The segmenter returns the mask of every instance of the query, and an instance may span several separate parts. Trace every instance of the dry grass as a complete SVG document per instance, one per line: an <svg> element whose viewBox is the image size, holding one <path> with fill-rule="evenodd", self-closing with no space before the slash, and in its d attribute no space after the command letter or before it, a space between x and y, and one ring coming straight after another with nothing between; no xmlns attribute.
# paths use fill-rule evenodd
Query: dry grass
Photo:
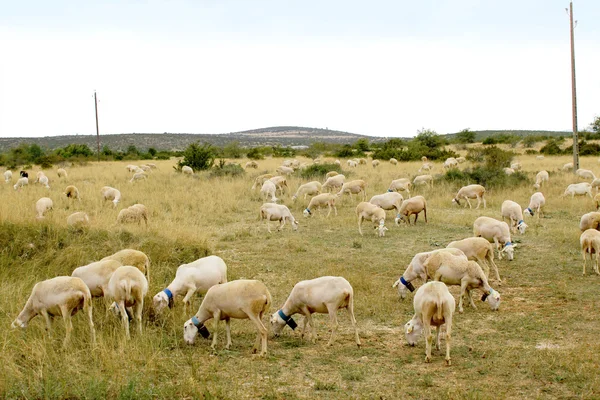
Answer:
<svg viewBox="0 0 600 400"><path fill-rule="evenodd" d="M266 160L244 178L211 180L202 175L194 179L173 172L173 161L160 162L148 180L129 184L124 161L70 168L68 181L59 181L54 170L47 173L51 180L50 192L35 184L17 192L8 185L1 185L0 222L0 310L1 342L0 396L4 398L394 398L595 398L599 397L597 297L600 276L581 276L578 223L580 215L593 209L590 198L559 198L567 184L576 181L572 175L556 172L570 157L518 157L533 181L536 172L545 168L551 173L549 186L542 189L547 199L545 220L527 219L528 233L513 238L520 243L513 262L500 261L503 303L496 314L483 305L455 317L452 348L453 365L446 368L442 352L435 351L432 364L424 364L424 342L413 348L405 344L401 327L412 315L412 301L401 302L391 286L415 253L445 246L448 242L470 236L474 219L481 214L500 218L500 203L509 198L526 207L531 193L530 186L487 193L488 209L472 210L452 206L451 200L457 188L444 185L414 191L427 197L429 224L396 227L389 212L389 231L380 239L366 229L364 238L358 235L354 208L358 200L345 197L338 206L339 217L303 219L301 213L308 200L292 204L289 195L283 198L301 224L298 234L287 225L283 232L267 233L264 223L258 222L259 193L250 191L254 175L273 171L282 160ZM63 322L56 320L52 340L44 335L43 318L35 318L25 331L12 331L9 326L24 304L34 283L72 270L126 246L146 251L153 263L150 297L169 284L178 265L209 253L220 255L228 265L230 279L253 278L264 281L272 293L275 312L297 281L324 275L343 275L353 284L356 296L354 307L364 347L356 349L347 315L340 313L340 334L334 346L327 348L328 322L326 316L316 316L317 344L306 343L288 329L282 338L269 340L269 355L263 359L249 354L256 331L249 321L232 321L233 350L225 351L223 326L217 355L211 355L208 341L199 340L192 348L182 342L182 325L190 315L183 315L180 304L163 318L146 311L144 336L132 332L132 340L125 343L119 321L106 314L99 300L94 303L99 346L91 351L84 317L76 315L72 348L62 349ZM395 167L385 162L379 167L361 166L348 172L348 178L367 180L369 196L384 192L391 179L414 176L421 163L402 163ZM136 203L146 204L150 213L150 226L115 225L118 210ZM81 234L66 229L66 216L82 209L90 214L93 228ZM100 201L99 189L106 184L120 189L124 198L116 209ZM34 203L42 196L52 197L56 207L42 223L35 220ZM79 187L83 202L70 202L60 194L69 183ZM596 158L583 158L581 167L599 171ZM293 192L302 181L290 178Z"/></svg>

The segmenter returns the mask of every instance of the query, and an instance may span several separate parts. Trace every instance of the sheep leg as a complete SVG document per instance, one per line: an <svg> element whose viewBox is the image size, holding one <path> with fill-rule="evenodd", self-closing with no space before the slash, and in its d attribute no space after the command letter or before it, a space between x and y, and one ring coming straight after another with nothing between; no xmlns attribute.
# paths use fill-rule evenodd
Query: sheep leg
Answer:
<svg viewBox="0 0 600 400"><path fill-rule="evenodd" d="M355 341L358 347L362 346L361 345L357 327L356 324L356 320L354 315L353 304L353 297L350 297L349 300L347 308L346 308L350 318L351 323L353 327L355 334Z"/></svg>
<svg viewBox="0 0 600 400"><path fill-rule="evenodd" d="M86 307L84 304L84 310L85 308L87 313L88 319L88 324L89 324L92 343L94 345L96 344L96 340L95 329L93 320L92 316L93 312L93 308L91 302L91 298L88 305Z"/></svg>
<svg viewBox="0 0 600 400"><path fill-rule="evenodd" d="M73 329L71 317L71 311L72 310L68 309L67 305L61 305L60 308L63 319L65 325L66 335L63 343L63 347L67 347L70 341L71 333Z"/></svg>
<svg viewBox="0 0 600 400"><path fill-rule="evenodd" d="M285 224L286 219L284 218L283 217L280 221L280 224L277 230L280 231L282 230Z"/></svg>
<svg viewBox="0 0 600 400"><path fill-rule="evenodd" d="M471 290L467 290L467 295L470 302L470 305L473 307L471 308L477 309L477 307L474 302L472 296Z"/></svg>
<svg viewBox="0 0 600 400"><path fill-rule="evenodd" d="M498 240L495 236L494 239L495 246L498 252L498 259L501 260L502 258L502 253L499 244Z"/></svg>
<svg viewBox="0 0 600 400"><path fill-rule="evenodd" d="M332 210L332 207L330 203L328 203L328 212L326 216L327 219L330 215ZM321 207L319 207L319 210L321 210ZM337 216L337 212L336 210L336 214Z"/></svg>
<svg viewBox="0 0 600 400"><path fill-rule="evenodd" d="M51 332L52 322L48 313L46 309L42 309L40 312L44 318L46 322L46 331L50 339L52 337Z"/></svg>
<svg viewBox="0 0 600 400"><path fill-rule="evenodd" d="M327 305L328 310L332 327L331 334L330 338L328 342L328 346L334 345L333 344L335 335L339 326L339 324L337 320L337 307L336 307L332 305Z"/></svg>
<svg viewBox="0 0 600 400"><path fill-rule="evenodd" d="M217 310L213 315L213 338L211 346L212 351L215 352L216 350L218 325L220 318L221 311Z"/></svg>
<svg viewBox="0 0 600 400"><path fill-rule="evenodd" d="M271 232L270 223L270 215L267 215L266 221L267 227L269 233L273 233Z"/></svg>
<svg viewBox="0 0 600 400"><path fill-rule="evenodd" d="M194 294L196 290L196 287L189 287L187 292L183 300L184 307L183 310L184 314L186 314L187 306L190 305L191 307L191 299Z"/></svg>
<svg viewBox="0 0 600 400"><path fill-rule="evenodd" d="M416 223L418 218L419 213L416 213L415 216L414 224L416 227Z"/></svg>
<svg viewBox="0 0 600 400"><path fill-rule="evenodd" d="M361 228L361 225L363 220L363 216L361 215L359 215L358 220L358 229L361 236L363 235Z"/></svg>
<svg viewBox="0 0 600 400"><path fill-rule="evenodd" d="M262 322L260 316L253 313L251 309L247 310L242 310L247 314L249 319L255 324L258 330L257 340L253 348L253 353L257 353L259 340L260 338L261 347L260 356L263 356L267 354L267 336L268 332L266 328Z"/></svg>
<svg viewBox="0 0 600 400"><path fill-rule="evenodd" d="M488 255L488 257L489 263L492 268L493 272L494 271L496 278L497 282L501 282L501 278L500 277L498 268L493 259L493 253L492 253Z"/></svg>
<svg viewBox="0 0 600 400"><path fill-rule="evenodd" d="M314 326L311 313L308 309L309 308L304 308L302 311L305 317L306 322L305 323L305 328L308 328L308 332L307 337L312 343L316 343L316 335L314 331ZM304 331L303 334L304 336Z"/></svg>
<svg viewBox="0 0 600 400"><path fill-rule="evenodd" d="M484 208L485 210L486 206L486 201L484 197L483 196L482 194L481 199L483 200Z"/></svg>
<svg viewBox="0 0 600 400"><path fill-rule="evenodd" d="M459 313L463 313L463 298L465 294L467 283L466 281L461 281L461 288L459 298Z"/></svg>
<svg viewBox="0 0 600 400"><path fill-rule="evenodd" d="M227 341L226 348L228 351L232 343L231 339L230 324L230 318L226 318L225 321L226 327L226 331Z"/></svg>
<svg viewBox="0 0 600 400"><path fill-rule="evenodd" d="M124 326L127 340L128 339L130 339L129 320L124 302L125 301L121 301L117 304L121 314L122 322Z"/></svg>
<svg viewBox="0 0 600 400"><path fill-rule="evenodd" d="M143 303L143 299L140 301L136 301L133 308L133 314L137 324L139 333L142 334L142 317Z"/></svg>
<svg viewBox="0 0 600 400"><path fill-rule="evenodd" d="M585 276L586 272L586 263L587 259L586 254L586 249L584 249L582 250L583 262L583 271L582 275Z"/></svg>
<svg viewBox="0 0 600 400"><path fill-rule="evenodd" d="M431 360L431 350L433 338L433 336L431 333L430 318L423 318L423 329L426 341L426 353L425 362L429 363Z"/></svg>
<svg viewBox="0 0 600 400"><path fill-rule="evenodd" d="M447 366L451 365L450 350L451 335L452 323L452 319L453 315L449 312L444 318L445 319L446 333L446 358L445 358Z"/></svg>

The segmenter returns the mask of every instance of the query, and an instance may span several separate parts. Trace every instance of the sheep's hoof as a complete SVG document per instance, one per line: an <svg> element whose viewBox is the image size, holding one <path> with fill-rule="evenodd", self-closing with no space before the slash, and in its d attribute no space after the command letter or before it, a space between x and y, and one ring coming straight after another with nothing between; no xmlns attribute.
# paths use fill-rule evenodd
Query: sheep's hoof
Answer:
<svg viewBox="0 0 600 400"><path fill-rule="evenodd" d="M459 313L463 313L463 309L461 307L459 310Z"/></svg>
<svg viewBox="0 0 600 400"><path fill-rule="evenodd" d="M447 366L451 366L451 359L447 358L449 359L446 359L446 364Z"/></svg>
<svg viewBox="0 0 600 400"><path fill-rule="evenodd" d="M425 362L428 363L432 362L431 361L431 357L430 356L426 356L425 358Z"/></svg>

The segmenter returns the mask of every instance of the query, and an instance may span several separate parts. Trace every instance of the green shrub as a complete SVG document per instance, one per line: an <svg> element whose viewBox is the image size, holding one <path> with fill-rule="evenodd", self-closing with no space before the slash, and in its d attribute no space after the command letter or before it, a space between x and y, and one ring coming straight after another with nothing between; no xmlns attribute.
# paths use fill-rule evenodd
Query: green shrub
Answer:
<svg viewBox="0 0 600 400"><path fill-rule="evenodd" d="M186 165L190 167L195 171L206 170L210 169L214 163L216 151L210 144L191 143L183 153L183 160L180 160L175 168L177 171L181 171L182 167Z"/></svg>
<svg viewBox="0 0 600 400"><path fill-rule="evenodd" d="M509 167L513 158L515 153L511 151L505 151L495 146L490 146L490 147L470 149L466 155L467 160L478 163L484 163L487 169L496 170L502 170L502 168Z"/></svg>
<svg viewBox="0 0 600 400"><path fill-rule="evenodd" d="M238 164L225 164L225 161L221 159L218 165L213 167L210 171L209 177L212 178L228 176L232 177L236 177L245 175L245 170Z"/></svg>
<svg viewBox="0 0 600 400"><path fill-rule="evenodd" d="M531 149L527 149L524 154L531 155L539 154L539 152L535 150Z"/></svg>
<svg viewBox="0 0 600 400"><path fill-rule="evenodd" d="M330 163L332 164L327 163L323 164L315 164L311 165L305 169L299 171L300 176L304 179L320 178L324 178L327 173L331 171L335 171L341 174L347 175L341 168L341 167L336 164Z"/></svg>
<svg viewBox="0 0 600 400"><path fill-rule="evenodd" d="M558 141L553 139L549 139L544 146L540 149L540 153L542 154L549 155L559 155L564 153L562 149L558 146Z"/></svg>
<svg viewBox="0 0 600 400"><path fill-rule="evenodd" d="M260 160L264 159L264 155L262 153L259 148L252 148L248 150L247 155L246 153L247 158L254 160Z"/></svg>

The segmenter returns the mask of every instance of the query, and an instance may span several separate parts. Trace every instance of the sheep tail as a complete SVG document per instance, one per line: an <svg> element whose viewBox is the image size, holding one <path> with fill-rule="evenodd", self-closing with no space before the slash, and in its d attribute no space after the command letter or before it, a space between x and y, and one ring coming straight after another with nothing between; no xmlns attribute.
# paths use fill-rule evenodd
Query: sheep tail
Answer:
<svg viewBox="0 0 600 400"><path fill-rule="evenodd" d="M437 311L437 315L436 316L438 321L442 321L443 317L443 304L441 300L438 295L438 298L436 302Z"/></svg>

